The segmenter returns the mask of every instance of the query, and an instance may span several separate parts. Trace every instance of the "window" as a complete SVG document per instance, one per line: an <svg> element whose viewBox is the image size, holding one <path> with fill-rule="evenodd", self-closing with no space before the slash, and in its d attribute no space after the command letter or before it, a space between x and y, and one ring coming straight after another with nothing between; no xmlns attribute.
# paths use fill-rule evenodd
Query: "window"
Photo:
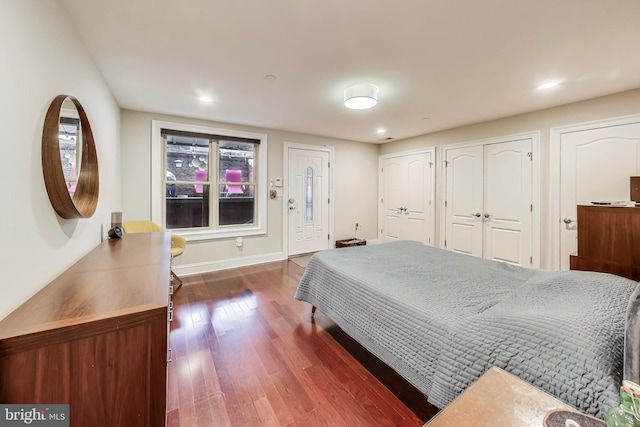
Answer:
<svg viewBox="0 0 640 427"><path fill-rule="evenodd" d="M258 197L266 192L262 189L266 180L266 135L180 124L153 121L152 174L154 178L152 185L158 179L162 184L157 189L153 189L152 218L163 224L165 228L175 230L191 240L265 233L266 197Z"/></svg>

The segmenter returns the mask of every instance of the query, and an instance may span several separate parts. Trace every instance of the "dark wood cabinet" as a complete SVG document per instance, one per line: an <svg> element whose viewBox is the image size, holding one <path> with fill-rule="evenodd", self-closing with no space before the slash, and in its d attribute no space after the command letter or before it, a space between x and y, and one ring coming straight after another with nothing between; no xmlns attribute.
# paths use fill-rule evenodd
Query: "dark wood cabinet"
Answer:
<svg viewBox="0 0 640 427"><path fill-rule="evenodd" d="M170 257L170 232L125 234L122 239L104 242L0 322L0 402L24 404L69 404L71 426L164 426L166 421L166 386L167 376Z"/></svg>
<svg viewBox="0 0 640 427"><path fill-rule="evenodd" d="M571 270L599 271L611 273L640 281L640 207L598 206L578 206L578 253L571 256L570 265Z"/></svg>

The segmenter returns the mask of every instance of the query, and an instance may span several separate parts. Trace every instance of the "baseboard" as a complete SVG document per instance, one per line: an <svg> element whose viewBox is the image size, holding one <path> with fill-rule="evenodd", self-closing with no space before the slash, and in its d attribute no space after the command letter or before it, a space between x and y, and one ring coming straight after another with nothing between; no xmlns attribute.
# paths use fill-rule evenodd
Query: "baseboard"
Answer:
<svg viewBox="0 0 640 427"><path fill-rule="evenodd" d="M185 276L216 271L265 263L269 262L285 260L286 256L281 252L242 257L230 258L222 260L210 261L199 263L177 265L173 265L172 269L178 276Z"/></svg>
<svg viewBox="0 0 640 427"><path fill-rule="evenodd" d="M172 268L175 273L179 276L185 276L210 272L253 265L270 262L284 260L288 257L282 252L263 254L244 257L230 258L222 260L209 261L200 263L186 264L174 264ZM379 243L378 239L367 240L367 245L374 245Z"/></svg>

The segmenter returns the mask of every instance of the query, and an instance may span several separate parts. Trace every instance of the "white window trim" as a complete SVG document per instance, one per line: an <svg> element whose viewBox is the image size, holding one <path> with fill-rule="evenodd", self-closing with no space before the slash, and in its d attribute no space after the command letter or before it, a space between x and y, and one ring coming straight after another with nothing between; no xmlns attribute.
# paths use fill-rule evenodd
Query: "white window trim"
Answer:
<svg viewBox="0 0 640 427"><path fill-rule="evenodd" d="M256 224L251 226L219 229L173 231L184 237L187 241L208 240L233 237L257 235L266 235L267 217L267 194L266 190L267 176L267 135L258 133L171 122L152 120L151 151L151 220L160 224L164 224L164 213L163 204L165 191L163 184L166 173L163 166L164 162L164 149L162 143L161 129L166 129L242 138L255 139L260 141L257 149L258 167L258 175L256 184L255 201L257 205L256 214Z"/></svg>

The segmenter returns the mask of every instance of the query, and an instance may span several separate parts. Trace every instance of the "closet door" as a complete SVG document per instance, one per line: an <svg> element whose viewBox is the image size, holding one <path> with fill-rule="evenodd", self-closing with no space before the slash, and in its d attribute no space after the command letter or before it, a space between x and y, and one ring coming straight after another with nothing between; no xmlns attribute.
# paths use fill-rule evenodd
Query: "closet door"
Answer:
<svg viewBox="0 0 640 427"><path fill-rule="evenodd" d="M560 149L561 160L560 175L560 202L561 206L560 241L560 269L565 270L569 269L570 255L577 252L577 205L590 205L592 201L609 202L628 202L630 198L629 177L640 175L640 123L624 124L561 134Z"/></svg>
<svg viewBox="0 0 640 427"><path fill-rule="evenodd" d="M405 194L407 189L405 164L407 163L403 157L382 158L381 164L380 187L382 220L381 223L381 237L383 242L400 240L403 233L401 231L401 221L404 220L404 202L406 198Z"/></svg>
<svg viewBox="0 0 640 427"><path fill-rule="evenodd" d="M532 206L533 190L532 139L481 144L445 150L446 163L445 216L445 249L484 258L526 266L532 266Z"/></svg>
<svg viewBox="0 0 640 427"><path fill-rule="evenodd" d="M434 212L433 199L434 190L433 151L401 155L381 159L380 189L381 203L381 230L380 237L383 242L397 240L413 240L426 244L433 245Z"/></svg>
<svg viewBox="0 0 640 427"><path fill-rule="evenodd" d="M519 265L530 266L532 253L531 235L532 203L532 143L530 139L486 145L484 149L484 211L483 215L484 227L484 258L507 262Z"/></svg>
<svg viewBox="0 0 640 427"><path fill-rule="evenodd" d="M452 251L459 252L475 256L482 257L483 245L483 147L480 145L447 150L445 162L446 172L446 188L445 209L446 213L445 248Z"/></svg>
<svg viewBox="0 0 640 427"><path fill-rule="evenodd" d="M431 157L431 153L421 153L404 157L406 164L407 178L405 186L405 195L404 209L405 222L402 228L401 238L404 240L415 240L427 244L432 244L431 232L433 228L429 214L432 194L431 189L433 184L431 178L430 168L432 164Z"/></svg>

